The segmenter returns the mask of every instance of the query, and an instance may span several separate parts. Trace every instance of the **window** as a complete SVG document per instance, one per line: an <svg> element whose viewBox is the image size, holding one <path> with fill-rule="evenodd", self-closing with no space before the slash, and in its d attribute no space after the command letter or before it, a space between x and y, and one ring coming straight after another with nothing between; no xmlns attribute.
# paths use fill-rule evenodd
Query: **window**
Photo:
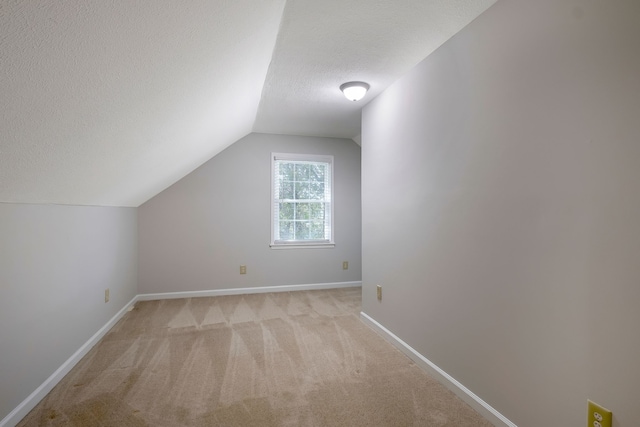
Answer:
<svg viewBox="0 0 640 427"><path fill-rule="evenodd" d="M332 225L333 210L332 197L332 176L333 156L289 154L273 153L272 158L272 234L271 247L276 248L311 247L334 247Z"/></svg>

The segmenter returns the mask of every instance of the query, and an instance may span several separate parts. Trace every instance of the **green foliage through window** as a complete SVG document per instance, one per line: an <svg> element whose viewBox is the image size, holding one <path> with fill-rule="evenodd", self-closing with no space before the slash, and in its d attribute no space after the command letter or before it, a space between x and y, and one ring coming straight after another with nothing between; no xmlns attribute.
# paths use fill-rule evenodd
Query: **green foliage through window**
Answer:
<svg viewBox="0 0 640 427"><path fill-rule="evenodd" d="M274 175L273 179L274 209L273 238L274 242L305 242L313 241L328 242L332 240L331 231L331 176L332 158L324 156L323 161L288 159L280 159L275 156L274 161Z"/></svg>

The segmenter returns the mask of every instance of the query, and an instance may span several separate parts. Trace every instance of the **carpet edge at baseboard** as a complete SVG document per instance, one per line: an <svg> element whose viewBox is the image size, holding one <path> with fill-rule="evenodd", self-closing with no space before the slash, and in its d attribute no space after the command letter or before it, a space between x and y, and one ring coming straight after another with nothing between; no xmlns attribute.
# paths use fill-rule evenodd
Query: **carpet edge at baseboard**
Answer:
<svg viewBox="0 0 640 427"><path fill-rule="evenodd" d="M186 298L205 297L248 294L278 292L300 291L344 288L355 287L362 287L362 281L352 281L350 282L340 282L296 285L288 285L253 287L247 288L234 288L194 291L174 292L161 293L139 294L137 299L141 301Z"/></svg>
<svg viewBox="0 0 640 427"><path fill-rule="evenodd" d="M362 321L378 333L413 361L424 371L431 375L479 413L496 426L507 427L518 427L512 422L450 375L410 346L378 322L364 312L360 312L360 316Z"/></svg>
<svg viewBox="0 0 640 427"><path fill-rule="evenodd" d="M342 282L296 285L268 286L262 287L219 289L215 290L144 294L138 294L119 311L35 390L7 415L0 422L0 427L15 427L64 377L109 331L126 313L132 305L139 301L216 296L276 292L280 292L359 287L363 284L360 280L350 282Z"/></svg>
<svg viewBox="0 0 640 427"><path fill-rule="evenodd" d="M63 378L101 339L124 315L131 306L136 302L138 297L136 295L119 311L69 358L35 390L5 417L0 422L0 427L13 427L19 423Z"/></svg>

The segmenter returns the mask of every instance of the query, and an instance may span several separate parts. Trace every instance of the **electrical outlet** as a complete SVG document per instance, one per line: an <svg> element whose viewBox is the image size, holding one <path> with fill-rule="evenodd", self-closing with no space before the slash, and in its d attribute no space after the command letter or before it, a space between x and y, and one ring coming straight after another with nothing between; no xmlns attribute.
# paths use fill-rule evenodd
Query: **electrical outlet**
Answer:
<svg viewBox="0 0 640 427"><path fill-rule="evenodd" d="M247 272L246 265L241 265L240 268L240 274L246 274Z"/></svg>
<svg viewBox="0 0 640 427"><path fill-rule="evenodd" d="M601 406L589 400L588 401L588 414L587 427L612 427L612 412Z"/></svg>
<svg viewBox="0 0 640 427"><path fill-rule="evenodd" d="M110 299L110 289L108 288L106 289L105 290L105 296L104 294L105 299L105 303L108 303Z"/></svg>
<svg viewBox="0 0 640 427"><path fill-rule="evenodd" d="M382 298L382 287L379 285L377 285L377 298L380 302Z"/></svg>
<svg viewBox="0 0 640 427"><path fill-rule="evenodd" d="M343 261L343 270L348 270L348 261Z"/></svg>

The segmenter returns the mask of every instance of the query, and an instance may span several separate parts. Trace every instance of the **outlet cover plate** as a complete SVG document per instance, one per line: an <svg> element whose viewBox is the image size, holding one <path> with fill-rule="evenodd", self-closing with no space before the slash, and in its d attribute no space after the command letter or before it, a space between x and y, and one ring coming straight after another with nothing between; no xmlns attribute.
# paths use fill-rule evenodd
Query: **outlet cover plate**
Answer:
<svg viewBox="0 0 640 427"><path fill-rule="evenodd" d="M612 427L612 412L590 400L588 400L588 416L587 427Z"/></svg>

